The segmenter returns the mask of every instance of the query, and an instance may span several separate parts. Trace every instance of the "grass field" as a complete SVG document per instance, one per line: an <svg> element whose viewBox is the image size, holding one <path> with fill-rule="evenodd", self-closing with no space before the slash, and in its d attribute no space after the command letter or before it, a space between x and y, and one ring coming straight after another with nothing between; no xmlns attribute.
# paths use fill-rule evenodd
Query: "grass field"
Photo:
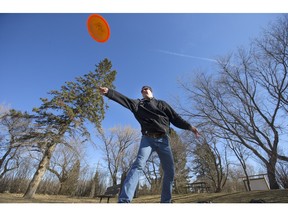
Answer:
<svg viewBox="0 0 288 216"><path fill-rule="evenodd" d="M267 203L288 203L288 189L284 190L258 191L245 192L229 193L202 193L196 194L194 193L173 195L173 202L176 203L208 203L206 202L215 203L248 203L252 200L263 200ZM42 195L36 194L34 198L28 200L23 198L23 194L18 194L0 193L0 203L99 203L99 198L80 198L64 196ZM133 203L159 203L160 195L155 195L151 196L141 196L133 200ZM115 198L110 199L110 203L116 203L117 199ZM106 203L106 199L102 199L102 203Z"/></svg>

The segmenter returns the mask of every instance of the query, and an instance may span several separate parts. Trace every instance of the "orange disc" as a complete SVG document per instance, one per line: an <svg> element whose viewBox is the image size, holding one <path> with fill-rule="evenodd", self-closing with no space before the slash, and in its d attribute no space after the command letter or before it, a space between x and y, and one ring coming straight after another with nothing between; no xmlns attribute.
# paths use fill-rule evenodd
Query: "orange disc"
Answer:
<svg viewBox="0 0 288 216"><path fill-rule="evenodd" d="M90 15L87 21L87 23L88 31L91 37L98 42L105 42L109 39L110 35L110 29L108 24L106 20L101 16L97 14L92 14L94 15Z"/></svg>

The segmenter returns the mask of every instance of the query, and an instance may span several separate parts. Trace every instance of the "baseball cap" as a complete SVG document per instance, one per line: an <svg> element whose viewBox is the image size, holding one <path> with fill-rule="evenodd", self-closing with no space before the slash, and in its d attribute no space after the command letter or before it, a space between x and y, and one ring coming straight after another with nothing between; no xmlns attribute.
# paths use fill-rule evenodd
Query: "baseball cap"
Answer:
<svg viewBox="0 0 288 216"><path fill-rule="evenodd" d="M143 86L141 90L141 92L145 89L150 89L151 93L152 92L152 88L149 86Z"/></svg>

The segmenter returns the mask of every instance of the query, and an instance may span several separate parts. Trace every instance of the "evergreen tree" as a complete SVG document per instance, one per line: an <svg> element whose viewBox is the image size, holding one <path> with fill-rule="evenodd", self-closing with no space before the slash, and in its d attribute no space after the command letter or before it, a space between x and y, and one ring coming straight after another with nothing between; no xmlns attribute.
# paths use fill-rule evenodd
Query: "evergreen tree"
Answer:
<svg viewBox="0 0 288 216"><path fill-rule="evenodd" d="M67 82L62 86L60 90L54 90L50 92L52 99L41 98L42 104L39 108L34 108L35 115L33 117L36 121L37 129L31 133L24 137L24 139L34 140L43 151L43 155L36 172L34 175L24 196L26 198L31 198L33 197L50 161L50 159L57 144L61 143L65 134L72 134L77 131L81 133L84 137L88 137L89 133L84 123L88 119L99 131L101 127L101 123L104 118L105 111L108 107L99 91L99 86L106 86L110 88L114 88L113 84L112 84L116 76L116 71L112 69L112 63L107 59L105 59L96 65L96 69L94 72L90 72L82 77L78 77L75 82Z"/></svg>
<svg viewBox="0 0 288 216"><path fill-rule="evenodd" d="M174 159L175 167L174 189L175 194L176 193L183 193L187 191L186 187L189 181L189 170L186 165L187 165L187 150L186 146L181 140L176 131L171 128L170 136L171 140L171 146Z"/></svg>

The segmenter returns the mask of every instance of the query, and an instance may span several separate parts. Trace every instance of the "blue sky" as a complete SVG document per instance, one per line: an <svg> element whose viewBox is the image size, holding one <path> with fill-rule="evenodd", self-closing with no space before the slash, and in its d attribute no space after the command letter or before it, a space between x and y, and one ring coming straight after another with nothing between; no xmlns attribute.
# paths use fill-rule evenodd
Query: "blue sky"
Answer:
<svg viewBox="0 0 288 216"><path fill-rule="evenodd" d="M132 98L141 98L140 90L143 85L152 85L155 97L171 103L174 96L181 96L182 91L179 87L177 80L183 77L193 76L192 71L196 68L201 68L214 73L214 59L218 56L222 56L234 51L240 46L247 46L250 39L258 36L262 28L267 26L268 22L273 22L280 14L267 13L247 14L193 13L139 13L100 13L109 23L111 34L110 39L105 43L98 43L91 38L87 30L86 23L90 13L1 13L0 18L0 104L6 104L15 109L30 112L32 108L40 105L39 97L47 97L47 91L58 89L67 81L72 81L77 77L94 70L99 61L107 57L112 61L114 69L118 72L115 84L117 90ZM110 128L116 125L130 125L137 128L138 124L129 111L113 102L109 102L110 108L103 123L105 128Z"/></svg>

